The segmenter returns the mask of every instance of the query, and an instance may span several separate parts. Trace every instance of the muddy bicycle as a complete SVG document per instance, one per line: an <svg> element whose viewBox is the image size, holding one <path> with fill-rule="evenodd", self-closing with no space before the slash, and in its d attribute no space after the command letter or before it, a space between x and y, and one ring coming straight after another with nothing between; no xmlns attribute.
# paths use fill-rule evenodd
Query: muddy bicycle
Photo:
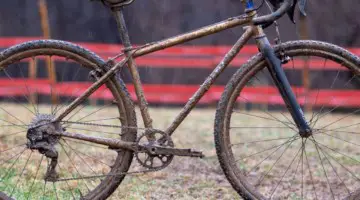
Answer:
<svg viewBox="0 0 360 200"><path fill-rule="evenodd" d="M276 10L269 15L258 16L253 0L241 0L246 9L244 14L171 38L135 47L131 44L123 14L123 8L134 0L102 0L114 13L124 49L119 55L106 61L88 50L69 42L54 40L31 41L8 48L0 53L1 78L8 81L0 87L6 95L1 97L0 110L1 121L0 144L0 199L106 199L113 193L127 175L157 171L166 168L176 156L202 158L203 152L191 149L177 148L172 138L174 132L248 41L253 37L260 51L239 68L227 84L217 107L214 128L216 151L223 172L235 190L245 199L360 199L360 171L359 96L355 87L360 71L360 58L340 47L320 41L293 41L271 45L263 30L286 13L295 9L296 1L286 0L275 6ZM142 56L237 26L244 26L244 32L183 108L166 130L154 128L136 64L136 59ZM45 82L41 85L29 84L26 74L28 65L35 64L39 67L56 64L57 82ZM122 72L127 69L131 75L143 124L138 128L134 104L122 79ZM304 66L308 67L314 80L307 88L301 87L301 81L287 78L286 69L301 70ZM260 103L266 93L268 98L265 102L274 106L252 105L252 98L257 98ZM133 158L142 166L141 170L129 171ZM100 96L108 99L96 107L90 102ZM249 95L248 87L254 87L259 91L256 97ZM256 108L249 111L243 106L251 105ZM299 2L303 10L304 1ZM273 90L266 86L274 86ZM318 78L326 81L319 82Z"/></svg>

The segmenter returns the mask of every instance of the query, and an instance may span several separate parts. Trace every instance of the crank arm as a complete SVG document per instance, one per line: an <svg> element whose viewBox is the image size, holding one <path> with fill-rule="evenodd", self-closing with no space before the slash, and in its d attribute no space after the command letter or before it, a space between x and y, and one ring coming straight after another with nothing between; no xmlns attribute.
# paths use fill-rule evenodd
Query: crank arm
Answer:
<svg viewBox="0 0 360 200"><path fill-rule="evenodd" d="M164 147L156 145L152 146L145 146L139 145L140 152L146 152L151 154L152 155L172 155L188 157L196 157L203 158L204 156L204 155L201 151L197 151L192 149L183 149L168 147Z"/></svg>

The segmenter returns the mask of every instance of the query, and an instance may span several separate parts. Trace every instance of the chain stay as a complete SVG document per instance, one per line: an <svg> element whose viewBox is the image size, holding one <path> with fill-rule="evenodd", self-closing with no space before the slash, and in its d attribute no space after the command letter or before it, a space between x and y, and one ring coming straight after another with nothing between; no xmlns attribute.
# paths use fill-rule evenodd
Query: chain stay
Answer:
<svg viewBox="0 0 360 200"><path fill-rule="evenodd" d="M158 145L147 145L145 146L130 142L121 141L119 144L123 143L125 144L126 143L127 148L137 153L138 152L147 152L154 155L164 154L171 155L182 156L197 157L201 158L205 156L200 151L196 151L192 149L179 149L170 147L166 147ZM138 129L145 130L153 132L162 132L162 131L154 129L145 128L141 128L126 126L111 125L105 124L101 124L82 122L63 121L61 122L72 124L77 124L93 126L108 127L113 128ZM119 147L118 148L116 142L114 142L112 148L116 150L117 149L121 150L121 149L125 147L119 145ZM59 135L67 136L71 136L70 135L59 133Z"/></svg>

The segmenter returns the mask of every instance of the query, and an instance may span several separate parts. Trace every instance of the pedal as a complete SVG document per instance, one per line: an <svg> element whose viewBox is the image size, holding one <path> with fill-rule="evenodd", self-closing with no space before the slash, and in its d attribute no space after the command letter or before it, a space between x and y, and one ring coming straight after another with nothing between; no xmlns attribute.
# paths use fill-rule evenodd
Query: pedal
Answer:
<svg viewBox="0 0 360 200"><path fill-rule="evenodd" d="M151 154L157 154L168 155L172 155L188 157L196 157L201 158L205 157L203 153L200 151L195 150L191 149L181 149L168 147L156 146L152 146L151 149Z"/></svg>

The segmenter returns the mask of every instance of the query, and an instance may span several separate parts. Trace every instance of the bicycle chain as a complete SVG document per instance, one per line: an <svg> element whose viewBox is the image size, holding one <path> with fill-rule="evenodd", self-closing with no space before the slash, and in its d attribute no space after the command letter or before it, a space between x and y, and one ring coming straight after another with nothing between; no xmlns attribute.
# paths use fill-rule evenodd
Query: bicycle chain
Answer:
<svg viewBox="0 0 360 200"><path fill-rule="evenodd" d="M101 124L86 122L82 122L70 121L62 120L61 122L69 124L77 124L84 125L95 126L111 128L124 128L131 129L148 130L155 130L157 129L147 128L146 128L127 126L112 125L108 124Z"/></svg>
<svg viewBox="0 0 360 200"><path fill-rule="evenodd" d="M77 180L82 179L82 180L87 179L92 179L105 177L110 176L132 175L137 174L142 174L159 171L167 167L168 166L164 166L162 167L158 167L158 168L135 171L127 172L122 172L113 174L99 175L90 176L77 178L65 178L56 180L56 182L67 181ZM107 124L101 124L85 122L64 121L62 121L60 122L62 122L70 124L78 124L85 125L102 127L115 128L126 128L133 129L146 130L157 131L156 129L148 128L142 128L126 126L113 125ZM137 138L140 138L146 134L147 133L144 133ZM116 151L118 150L116 149L112 149ZM135 150L133 153L137 153ZM120 136L122 135L120 134L119 134ZM122 149L117 149L120 150Z"/></svg>
<svg viewBox="0 0 360 200"><path fill-rule="evenodd" d="M138 174L143 174L153 172L159 171L163 169L163 168L159 169L149 169L141 171L123 172L113 174L99 175L90 176L77 178L66 178L58 179L54 182L58 182L69 181L78 180L93 179L106 177L111 176L131 175Z"/></svg>

